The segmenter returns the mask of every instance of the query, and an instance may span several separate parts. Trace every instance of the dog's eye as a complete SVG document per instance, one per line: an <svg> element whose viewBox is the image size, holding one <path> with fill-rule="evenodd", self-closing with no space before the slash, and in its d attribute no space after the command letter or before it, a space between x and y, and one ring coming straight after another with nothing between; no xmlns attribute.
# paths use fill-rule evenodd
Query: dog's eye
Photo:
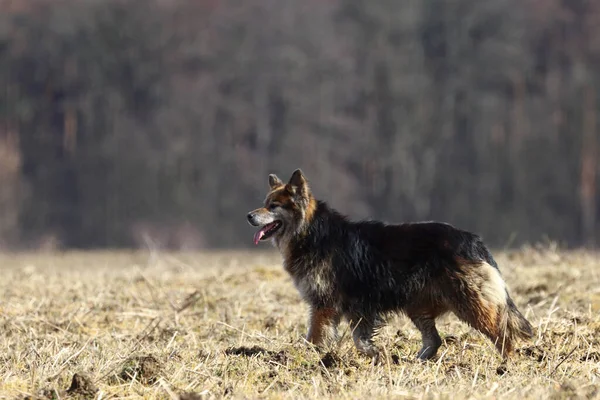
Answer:
<svg viewBox="0 0 600 400"><path fill-rule="evenodd" d="M268 206L268 210L271 211L275 210L279 205L277 204L271 204Z"/></svg>

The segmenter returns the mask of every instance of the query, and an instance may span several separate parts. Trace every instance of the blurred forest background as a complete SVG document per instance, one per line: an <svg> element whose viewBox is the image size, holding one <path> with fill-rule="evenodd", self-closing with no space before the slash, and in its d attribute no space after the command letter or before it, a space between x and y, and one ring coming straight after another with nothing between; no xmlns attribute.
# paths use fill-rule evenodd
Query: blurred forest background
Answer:
<svg viewBox="0 0 600 400"><path fill-rule="evenodd" d="M6 249L54 247L69 248L141 247L149 243L172 249L249 247L253 232L244 215L261 204L266 192L268 172L286 179L299 166L307 174L316 195L354 218L380 218L391 222L436 219L478 232L494 246L516 245L552 239L569 246L597 245L600 234L599 166L600 54L600 2L592 0L16 0L0 0L0 246Z"/></svg>

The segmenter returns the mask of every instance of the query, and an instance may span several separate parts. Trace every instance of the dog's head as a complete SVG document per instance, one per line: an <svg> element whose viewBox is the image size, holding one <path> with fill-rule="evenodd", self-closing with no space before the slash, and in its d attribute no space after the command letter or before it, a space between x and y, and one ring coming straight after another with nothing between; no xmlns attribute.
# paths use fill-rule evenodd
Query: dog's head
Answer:
<svg viewBox="0 0 600 400"><path fill-rule="evenodd" d="M277 244L287 241L296 235L300 234L310 221L316 208L316 203L312 195L306 179L301 170L297 169L292 175L289 181L286 185L274 174L269 175L269 191L262 207L250 212L247 217L250 224L259 228L254 237L255 244L262 240L273 239L273 243Z"/></svg>

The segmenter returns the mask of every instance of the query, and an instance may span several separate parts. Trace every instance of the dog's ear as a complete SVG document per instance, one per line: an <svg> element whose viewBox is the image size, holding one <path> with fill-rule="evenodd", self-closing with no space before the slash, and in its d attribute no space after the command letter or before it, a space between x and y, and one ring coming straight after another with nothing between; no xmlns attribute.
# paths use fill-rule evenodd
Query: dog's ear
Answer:
<svg viewBox="0 0 600 400"><path fill-rule="evenodd" d="M289 192L293 194L304 195L304 196L308 194L308 184L306 179L301 169L296 169L293 173L286 187Z"/></svg>
<svg viewBox="0 0 600 400"><path fill-rule="evenodd" d="M275 188L283 185L283 182L274 174L270 174L269 177L269 185L271 189L273 189Z"/></svg>

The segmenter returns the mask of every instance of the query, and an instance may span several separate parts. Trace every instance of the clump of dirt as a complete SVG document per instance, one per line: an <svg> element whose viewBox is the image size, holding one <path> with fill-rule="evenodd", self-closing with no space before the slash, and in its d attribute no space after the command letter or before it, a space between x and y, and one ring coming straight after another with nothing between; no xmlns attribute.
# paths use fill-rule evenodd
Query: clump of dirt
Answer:
<svg viewBox="0 0 600 400"><path fill-rule="evenodd" d="M335 353L331 351L329 352L328 352L321 358L320 362L326 369L333 368L340 366L342 362L341 358Z"/></svg>
<svg viewBox="0 0 600 400"><path fill-rule="evenodd" d="M286 364L288 360L288 357L285 351L283 350L276 352L277 351L268 350L259 346L255 346L251 347L242 346L240 347L232 347L225 350L225 355L237 355L247 357L251 357L257 355L263 355L268 356L269 360L281 364Z"/></svg>
<svg viewBox="0 0 600 400"><path fill-rule="evenodd" d="M228 385L224 388L223 395L223 396L227 396L233 394L233 386L229 385Z"/></svg>
<svg viewBox="0 0 600 400"><path fill-rule="evenodd" d="M264 328L268 330L276 327L278 323L279 322L277 318L270 316L264 320Z"/></svg>
<svg viewBox="0 0 600 400"><path fill-rule="evenodd" d="M581 362L600 362L600 352L591 352L588 354L583 355L580 359Z"/></svg>
<svg viewBox="0 0 600 400"><path fill-rule="evenodd" d="M545 350L539 346L531 346L523 348L517 350L517 353L521 355L526 356L535 361L540 362L545 361L543 360L547 358L547 354Z"/></svg>
<svg viewBox="0 0 600 400"><path fill-rule="evenodd" d="M159 361L153 355L148 355L144 356L132 357L125 362L123 368L118 376L121 379L125 381L130 381L136 379L145 384L152 384L156 382L161 372L162 368Z"/></svg>
<svg viewBox="0 0 600 400"><path fill-rule="evenodd" d="M75 398L82 399L94 399L98 389L90 378L85 375L77 373L73 375L70 387L66 391L67 395Z"/></svg>
<svg viewBox="0 0 600 400"><path fill-rule="evenodd" d="M465 362L455 362L457 363L452 363L446 366L445 373L448 375L453 375L463 373L469 374L472 370L472 366L469 364Z"/></svg>
<svg viewBox="0 0 600 400"><path fill-rule="evenodd" d="M239 355L247 357L251 357L258 354L268 354L269 351L259 346L248 347L244 346L238 347L232 347L225 350L225 355Z"/></svg>
<svg viewBox="0 0 600 400"><path fill-rule="evenodd" d="M272 357L272 361L276 362L280 364L286 364L288 360L288 357L284 350L282 350L276 353L273 352L271 353Z"/></svg>
<svg viewBox="0 0 600 400"><path fill-rule="evenodd" d="M496 374L500 376L501 376L505 375L508 371L508 367L507 367L506 363L501 363L496 369Z"/></svg>
<svg viewBox="0 0 600 400"><path fill-rule="evenodd" d="M405 355L410 353L410 349L406 349L396 346L397 350L390 354L389 358L389 362L394 365L398 365L414 363L417 359L417 357ZM385 357L382 356L382 362L384 361Z"/></svg>
<svg viewBox="0 0 600 400"><path fill-rule="evenodd" d="M266 380L270 380L278 376L278 372L272 369L260 375Z"/></svg>

